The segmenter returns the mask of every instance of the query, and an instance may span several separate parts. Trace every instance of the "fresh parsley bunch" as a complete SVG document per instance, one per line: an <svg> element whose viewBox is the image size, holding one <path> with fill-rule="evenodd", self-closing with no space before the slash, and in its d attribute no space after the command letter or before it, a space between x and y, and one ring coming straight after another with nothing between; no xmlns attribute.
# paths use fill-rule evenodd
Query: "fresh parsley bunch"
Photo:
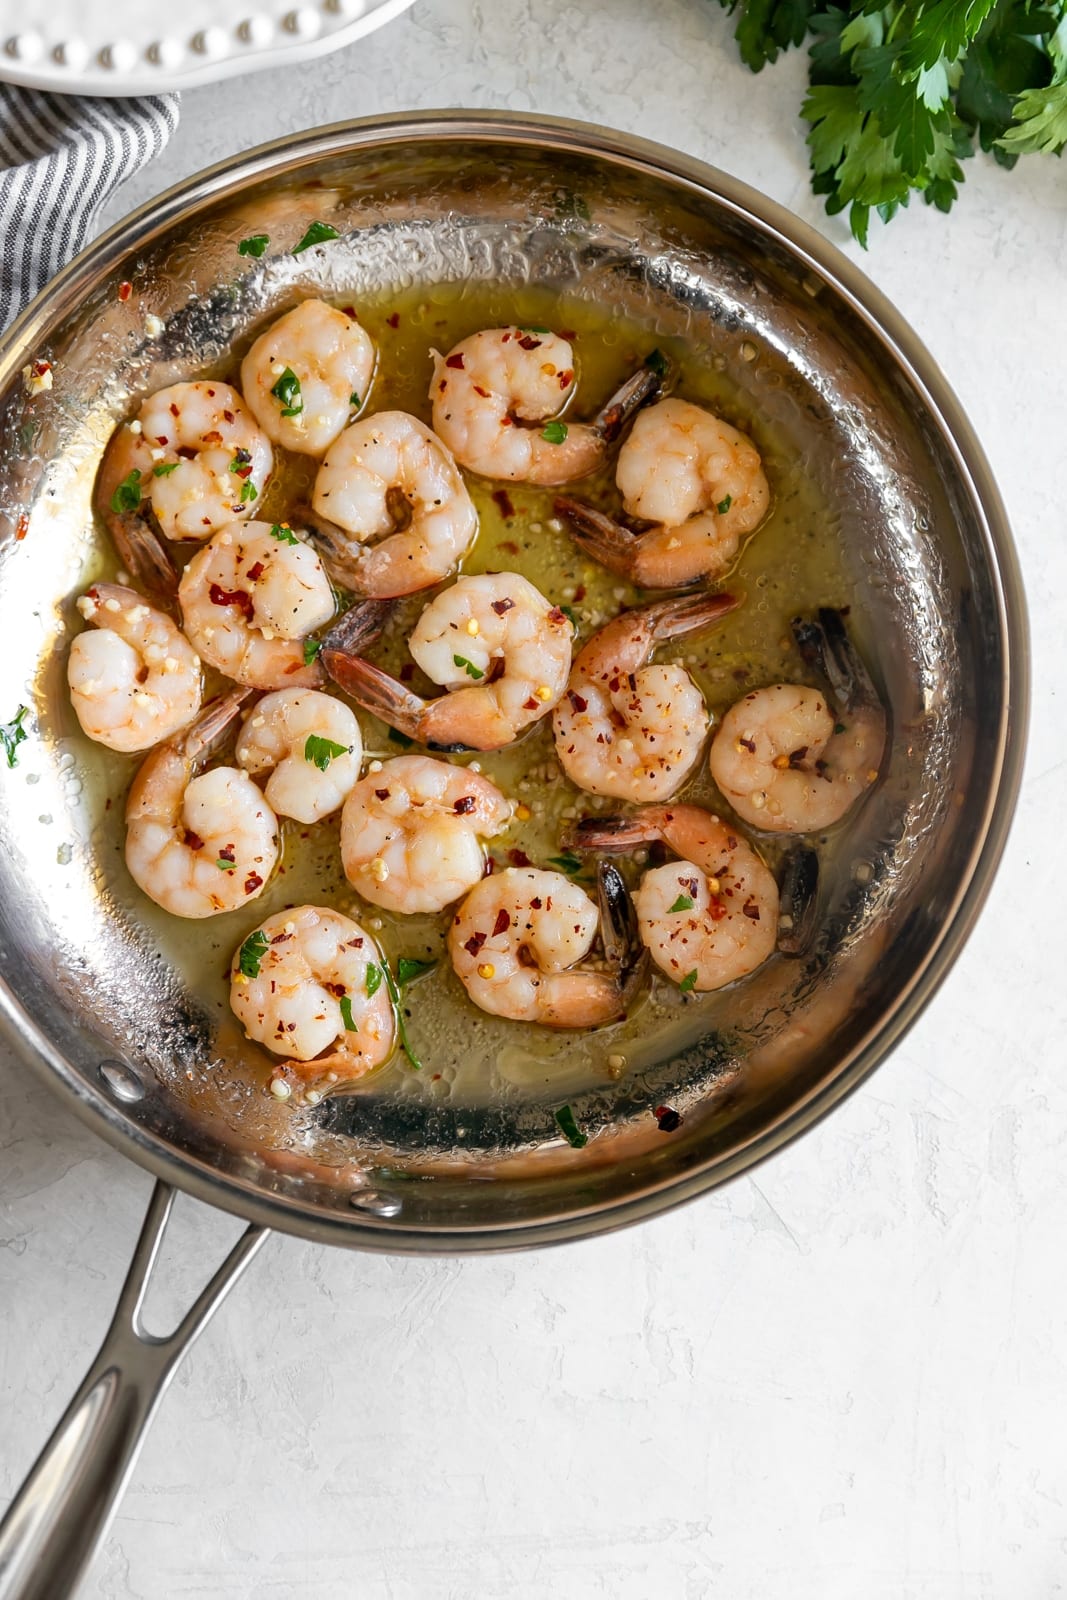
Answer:
<svg viewBox="0 0 1067 1600"><path fill-rule="evenodd" d="M811 34L809 89L801 110L807 123L814 192L824 195L831 215L848 208L852 233L865 248L872 209L887 223L915 190L942 211L950 210L965 175L959 163L979 146L1008 168L1025 152L1060 153L1067 142L1067 0L1042 5L1031 0L903 0L887 5L861 0L840 7L815 0L719 0L737 16L736 35L742 59L756 72L790 46L799 46Z"/></svg>

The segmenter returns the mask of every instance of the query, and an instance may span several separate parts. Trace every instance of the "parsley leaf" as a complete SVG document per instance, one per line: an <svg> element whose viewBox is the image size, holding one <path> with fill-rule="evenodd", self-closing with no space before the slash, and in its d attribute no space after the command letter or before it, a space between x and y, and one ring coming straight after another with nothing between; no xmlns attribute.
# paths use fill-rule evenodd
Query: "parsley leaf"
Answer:
<svg viewBox="0 0 1067 1600"><path fill-rule="evenodd" d="M3 747L8 767L13 769L17 764L17 746L28 739L28 734L23 725L23 720L29 713L28 706L20 705L12 721L4 725L0 725L0 743Z"/></svg>
<svg viewBox="0 0 1067 1600"><path fill-rule="evenodd" d="M258 491L250 479L246 479L242 484L240 496L240 503L245 504L253 502L257 497Z"/></svg>
<svg viewBox="0 0 1067 1600"><path fill-rule="evenodd" d="M312 734L307 737L304 747L304 758L321 772L325 772L333 759L348 753L350 747L337 743L327 738Z"/></svg>
<svg viewBox="0 0 1067 1600"><path fill-rule="evenodd" d="M692 991L695 987L698 976L698 969L693 969L680 981L678 987L682 993L687 993Z"/></svg>
<svg viewBox="0 0 1067 1600"><path fill-rule="evenodd" d="M292 254L299 254L315 245L339 238L338 231L328 224L318 221L311 223L300 242L293 247Z"/></svg>
<svg viewBox="0 0 1067 1600"><path fill-rule="evenodd" d="M288 524L272 524L269 530L271 537L284 544L297 546L300 542Z"/></svg>
<svg viewBox="0 0 1067 1600"><path fill-rule="evenodd" d="M469 660L455 653L453 659L455 665L464 669L469 677L475 680L482 680L485 676L484 671L480 669Z"/></svg>
<svg viewBox="0 0 1067 1600"><path fill-rule="evenodd" d="M679 895L675 901L668 909L669 913L677 913L693 909L694 902L691 896L683 893Z"/></svg>
<svg viewBox="0 0 1067 1600"><path fill-rule="evenodd" d="M269 940L260 928L247 937L240 947L238 961L240 973L249 978L258 977L262 960L269 948Z"/></svg>
<svg viewBox="0 0 1067 1600"><path fill-rule="evenodd" d="M382 978L382 968L375 963L369 962L365 970L365 990L368 997L373 997L381 986Z"/></svg>
<svg viewBox="0 0 1067 1600"><path fill-rule="evenodd" d="M542 430L541 437L547 442L554 445L561 445L566 439L568 432L567 424L561 421L556 420L548 422Z"/></svg>
<svg viewBox="0 0 1067 1600"><path fill-rule="evenodd" d="M360 395L354 391L350 393L349 402L350 406L357 409L361 406L362 403Z"/></svg>
<svg viewBox="0 0 1067 1600"><path fill-rule="evenodd" d="M269 246L270 241L268 234L257 234L242 239L237 246L238 254L244 257L261 258Z"/></svg>
<svg viewBox="0 0 1067 1600"><path fill-rule="evenodd" d="M132 469L114 491L110 499L111 509L117 513L131 512L139 509L142 497L141 476L139 469Z"/></svg>
<svg viewBox="0 0 1067 1600"><path fill-rule="evenodd" d="M569 852L563 855L548 858L550 863L563 872L572 875L581 871L583 863L579 857Z"/></svg>
<svg viewBox="0 0 1067 1600"><path fill-rule="evenodd" d="M159 463L153 467L153 476L157 478L168 476L178 469L179 462L172 463Z"/></svg>
<svg viewBox="0 0 1067 1600"><path fill-rule="evenodd" d="M397 958L396 969L396 977L398 986L402 988L435 968L437 964L435 961L425 961L405 956Z"/></svg>
<svg viewBox="0 0 1067 1600"><path fill-rule="evenodd" d="M725 515L729 510L733 502L731 494L727 494L722 500L717 503L716 510L719 515Z"/></svg>
<svg viewBox="0 0 1067 1600"><path fill-rule="evenodd" d="M571 1146L577 1149L583 1148L588 1142L588 1136L579 1128L572 1109L569 1104L555 1110L554 1119L560 1130Z"/></svg>
<svg viewBox="0 0 1067 1600"><path fill-rule="evenodd" d="M354 1032L358 1031L358 1026L353 1017L351 996L345 994L340 997L339 1006L345 1030ZM368 978L370 969L368 966Z"/></svg>
<svg viewBox="0 0 1067 1600"><path fill-rule="evenodd" d="M1020 94L1015 104L1015 122L1004 134L999 143L1002 148L1016 154L1026 152L1059 153L1067 142L1067 82L1060 82L1043 89L1029 89Z"/></svg>
<svg viewBox="0 0 1067 1600"><path fill-rule="evenodd" d="M271 395L280 402L282 418L300 416L304 410L300 381L290 367L286 367L270 390Z"/></svg>
<svg viewBox="0 0 1067 1600"><path fill-rule="evenodd" d="M323 647L323 641L308 636L303 642L303 660L305 666L310 666L318 656Z"/></svg>

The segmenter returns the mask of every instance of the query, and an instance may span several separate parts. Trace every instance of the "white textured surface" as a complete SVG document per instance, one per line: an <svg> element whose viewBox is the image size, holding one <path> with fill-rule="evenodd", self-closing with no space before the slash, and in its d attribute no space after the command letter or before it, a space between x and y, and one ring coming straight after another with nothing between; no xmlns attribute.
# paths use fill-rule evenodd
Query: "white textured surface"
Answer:
<svg viewBox="0 0 1067 1600"><path fill-rule="evenodd" d="M1059 677L1067 664L1062 468L1067 422L1067 329L1062 292L1067 226L1061 165L1029 157L1013 175L976 161L951 220L918 205L881 233L864 264L940 358L989 451L1017 530L1032 601L1036 691L1029 775L1009 853L978 931L933 1007L878 1075L828 1122L755 1175L672 1216L603 1241L539 1254L463 1262L365 1259L279 1240L269 1245L180 1373L155 1425L88 1595L115 1600L215 1596L238 1600L690 1600L1043 1600L1067 1592L1067 1346L1063 1243L1067 1226L1064 935L1059 838L1067 739ZM704 1L423 0L372 41L312 65L186 96L181 130L162 160L125 188L123 208L212 160L288 130L368 111L464 104L550 111L601 121L680 145L755 184L844 241L808 192L799 108L801 59L754 79L738 64L723 16ZM43 1088L5 1060L0 1080L0 1500L11 1492L74 1386L109 1317L148 1190L147 1178L76 1125ZM200 1210L195 1235L205 1251L231 1228Z"/></svg>

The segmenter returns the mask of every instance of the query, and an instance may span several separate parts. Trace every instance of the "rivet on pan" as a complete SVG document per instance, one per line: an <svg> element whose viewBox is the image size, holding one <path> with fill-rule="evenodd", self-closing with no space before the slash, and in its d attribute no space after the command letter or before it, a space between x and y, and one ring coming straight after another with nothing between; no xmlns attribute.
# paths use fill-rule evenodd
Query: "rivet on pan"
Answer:
<svg viewBox="0 0 1067 1600"><path fill-rule="evenodd" d="M354 1207L383 1218L390 1218L398 1216L402 1209L402 1201L396 1197L384 1195L374 1190L360 1190L349 1195L349 1204Z"/></svg>
<svg viewBox="0 0 1067 1600"><path fill-rule="evenodd" d="M100 1065L99 1071L101 1077L115 1098L126 1103L134 1103L143 1098L145 1093L144 1085L131 1068L115 1060L105 1060Z"/></svg>

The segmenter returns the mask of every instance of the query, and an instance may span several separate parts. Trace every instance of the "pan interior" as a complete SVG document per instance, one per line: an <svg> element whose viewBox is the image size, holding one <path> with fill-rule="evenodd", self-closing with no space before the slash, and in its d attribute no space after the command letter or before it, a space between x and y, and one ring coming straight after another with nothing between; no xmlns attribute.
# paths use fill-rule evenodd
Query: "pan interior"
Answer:
<svg viewBox="0 0 1067 1600"><path fill-rule="evenodd" d="M1000 767L1005 673L999 581L981 509L938 415L874 327L825 276L781 244L752 216L664 173L562 140L549 150L496 132L438 137L416 131L390 142L308 150L160 209L125 250L108 249L58 299L34 349L11 353L2 406L0 621L8 669L0 721L29 704L35 729L12 770L0 765L0 956L13 999L61 1057L67 1083L149 1154L167 1149L229 1181L224 1203L258 1191L275 1201L275 1220L299 1228L326 1214L356 1241L375 1217L391 1236L513 1230L616 1207L632 1196L730 1163L841 1074L893 1012L944 934L981 844ZM884 779L835 844L818 941L802 960L776 959L701 1010L683 1045L623 1076L566 1096L590 1143L572 1151L554 1123L558 1082L488 1097L397 1093L394 1082L295 1116L223 1069L217 1023L162 948L141 901L116 891L102 794L82 761L64 679L73 598L98 558L89 505L94 472L107 436L134 396L213 367L301 294L381 298L492 284L539 288L699 349L733 389L741 408L785 441L815 488L844 554L859 637L891 710L891 751ZM236 242L257 231L289 243L323 217L343 236L327 250L255 260L237 255ZM18 368L31 355L54 362L53 390L29 399ZM682 1128L665 1138L651 1112L666 1102L683 1114Z"/></svg>

